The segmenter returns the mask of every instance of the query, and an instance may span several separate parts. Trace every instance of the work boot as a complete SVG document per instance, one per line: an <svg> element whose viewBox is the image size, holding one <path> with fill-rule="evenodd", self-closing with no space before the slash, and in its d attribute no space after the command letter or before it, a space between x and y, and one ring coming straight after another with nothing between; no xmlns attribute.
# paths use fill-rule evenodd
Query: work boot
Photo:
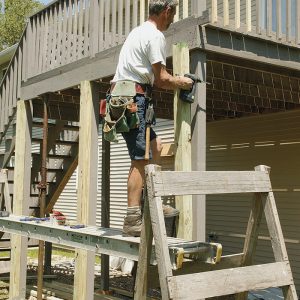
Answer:
<svg viewBox="0 0 300 300"><path fill-rule="evenodd" d="M162 204L163 211L164 217L168 218L169 217L174 217L179 215L179 210L169 205L166 205Z"/></svg>
<svg viewBox="0 0 300 300"><path fill-rule="evenodd" d="M137 209L132 208L128 208L127 211L127 215L124 219L123 230L123 235L131 236L135 237L139 237L141 233L142 223L142 217L140 208L135 208Z"/></svg>

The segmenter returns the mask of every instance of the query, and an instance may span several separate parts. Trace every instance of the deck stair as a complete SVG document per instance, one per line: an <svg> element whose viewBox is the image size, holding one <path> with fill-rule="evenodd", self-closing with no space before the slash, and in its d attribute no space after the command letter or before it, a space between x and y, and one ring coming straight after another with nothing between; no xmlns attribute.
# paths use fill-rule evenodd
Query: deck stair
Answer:
<svg viewBox="0 0 300 300"><path fill-rule="evenodd" d="M146 168L147 194L147 199L145 203L144 224L142 232L138 269L137 276L135 299L139 300L146 299L147 291L147 280L149 264L151 255L150 248L154 236L155 248L161 291L163 300L172 299L203 299L231 294L235 294L235 300L247 300L247 291L265 289L271 287L282 287L284 299L298 300L283 236L269 176L269 168L265 166L257 166L254 171L213 171L195 172L161 171L161 167L149 164ZM174 276L170 259L161 200L162 196L176 195L213 194L229 194L232 193L254 193L255 195L246 233L243 253L235 255L240 259L240 264L234 268L227 263L227 268L209 271L194 270L194 273ZM263 212L266 218L275 259L275 263L252 265L252 259L256 248L259 227ZM220 264L225 260L229 260L222 256ZM230 259L234 260L234 254Z"/></svg>
<svg viewBox="0 0 300 300"><path fill-rule="evenodd" d="M52 209L59 196L76 168L78 163L78 133L79 129L78 125L70 122L59 120L50 120L48 126L48 139L47 180L47 207L46 212L49 213ZM32 215L38 215L39 211L39 191L38 187L40 182L41 151L42 135L42 123L39 118L34 118L32 125L32 153L31 182L29 213ZM11 122L11 127L2 138L0 157L0 166L1 172L5 172L7 179L6 191L13 200L14 172L15 131L15 122ZM1 251L5 251L9 250L8 245L8 235L1 233L0 246Z"/></svg>

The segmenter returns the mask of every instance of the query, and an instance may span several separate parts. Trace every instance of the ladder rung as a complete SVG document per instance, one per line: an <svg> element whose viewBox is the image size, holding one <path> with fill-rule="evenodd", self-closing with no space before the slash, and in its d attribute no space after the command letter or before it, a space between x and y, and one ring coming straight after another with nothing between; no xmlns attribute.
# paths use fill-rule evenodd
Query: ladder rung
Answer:
<svg viewBox="0 0 300 300"><path fill-rule="evenodd" d="M170 298L175 299L186 299L193 300L205 298L216 297L224 295L234 294L250 290L265 289L265 288L274 287L287 286L293 284L293 279L286 262L279 262L267 264L220 270L212 272L206 272L175 276L168 278L170 294Z"/></svg>

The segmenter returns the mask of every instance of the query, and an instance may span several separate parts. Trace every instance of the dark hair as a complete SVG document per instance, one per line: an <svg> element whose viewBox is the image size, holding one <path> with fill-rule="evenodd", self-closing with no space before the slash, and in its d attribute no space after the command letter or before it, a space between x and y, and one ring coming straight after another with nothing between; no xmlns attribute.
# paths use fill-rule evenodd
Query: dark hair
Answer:
<svg viewBox="0 0 300 300"><path fill-rule="evenodd" d="M178 5L178 0L150 0L149 3L149 15L159 15L165 8L169 7L173 9Z"/></svg>

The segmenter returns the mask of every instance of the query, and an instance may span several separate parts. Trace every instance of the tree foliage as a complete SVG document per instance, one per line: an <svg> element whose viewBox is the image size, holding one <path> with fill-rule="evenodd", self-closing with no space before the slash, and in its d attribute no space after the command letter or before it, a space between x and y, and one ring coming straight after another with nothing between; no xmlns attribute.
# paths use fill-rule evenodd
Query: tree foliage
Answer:
<svg viewBox="0 0 300 300"><path fill-rule="evenodd" d="M4 8L0 1L0 51L8 47L13 45L18 42L21 36L24 29L27 18L36 11L42 8L42 4L38 1L34 0L4 0Z"/></svg>

